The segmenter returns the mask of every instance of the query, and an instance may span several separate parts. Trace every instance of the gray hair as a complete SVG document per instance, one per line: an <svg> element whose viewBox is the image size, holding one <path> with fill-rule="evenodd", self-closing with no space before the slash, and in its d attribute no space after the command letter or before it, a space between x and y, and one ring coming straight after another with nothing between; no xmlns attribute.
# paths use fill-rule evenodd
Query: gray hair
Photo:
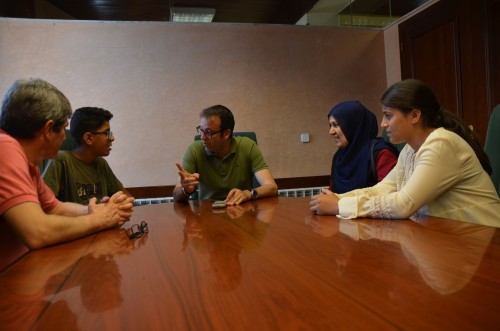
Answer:
<svg viewBox="0 0 500 331"><path fill-rule="evenodd" d="M27 80L17 80L10 86L3 99L0 115L0 128L4 130L14 137L24 139L30 139L34 138L37 131L44 127L47 121L52 120L54 122L53 130L58 131L66 124L67 119L71 116L72 112L70 103L63 93L50 83L40 79L31 79Z"/></svg>

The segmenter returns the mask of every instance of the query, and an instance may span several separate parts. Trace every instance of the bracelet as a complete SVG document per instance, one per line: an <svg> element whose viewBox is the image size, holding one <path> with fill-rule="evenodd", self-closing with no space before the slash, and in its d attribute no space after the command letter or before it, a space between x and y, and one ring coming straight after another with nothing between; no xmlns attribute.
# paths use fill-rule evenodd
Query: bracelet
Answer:
<svg viewBox="0 0 500 331"><path fill-rule="evenodd" d="M194 191L188 194L185 190L183 186L181 189L183 194L187 197L190 197L194 192Z"/></svg>

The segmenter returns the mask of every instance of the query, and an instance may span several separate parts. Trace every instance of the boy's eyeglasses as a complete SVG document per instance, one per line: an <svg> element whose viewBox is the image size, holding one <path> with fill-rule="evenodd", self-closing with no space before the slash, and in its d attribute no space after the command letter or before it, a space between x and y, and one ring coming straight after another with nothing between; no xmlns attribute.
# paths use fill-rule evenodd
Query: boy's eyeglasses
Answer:
<svg viewBox="0 0 500 331"><path fill-rule="evenodd" d="M102 134L106 135L108 140L111 140L114 136L112 131L108 130L104 131L94 131L90 133L95 134Z"/></svg>

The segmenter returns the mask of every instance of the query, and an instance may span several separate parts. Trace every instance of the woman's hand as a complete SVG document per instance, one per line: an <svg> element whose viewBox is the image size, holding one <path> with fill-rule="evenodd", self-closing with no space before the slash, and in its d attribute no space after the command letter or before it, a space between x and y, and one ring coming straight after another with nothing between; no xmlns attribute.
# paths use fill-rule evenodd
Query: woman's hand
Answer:
<svg viewBox="0 0 500 331"><path fill-rule="evenodd" d="M327 189L323 189L321 193L317 195L312 196L310 204L310 209L313 214L322 215L337 215L339 211L338 208L338 203L339 199L337 195L331 191Z"/></svg>

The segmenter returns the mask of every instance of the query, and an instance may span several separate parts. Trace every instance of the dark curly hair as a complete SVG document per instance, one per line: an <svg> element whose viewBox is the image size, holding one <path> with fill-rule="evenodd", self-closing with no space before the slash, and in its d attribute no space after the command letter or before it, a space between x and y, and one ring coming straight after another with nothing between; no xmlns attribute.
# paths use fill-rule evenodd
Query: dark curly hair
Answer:
<svg viewBox="0 0 500 331"><path fill-rule="evenodd" d="M80 146L83 142L83 137L86 132L90 132L97 131L105 122L109 122L113 116L108 110L100 108L94 107L83 107L76 110L75 111L71 119L70 128L70 132L75 141L77 146Z"/></svg>

